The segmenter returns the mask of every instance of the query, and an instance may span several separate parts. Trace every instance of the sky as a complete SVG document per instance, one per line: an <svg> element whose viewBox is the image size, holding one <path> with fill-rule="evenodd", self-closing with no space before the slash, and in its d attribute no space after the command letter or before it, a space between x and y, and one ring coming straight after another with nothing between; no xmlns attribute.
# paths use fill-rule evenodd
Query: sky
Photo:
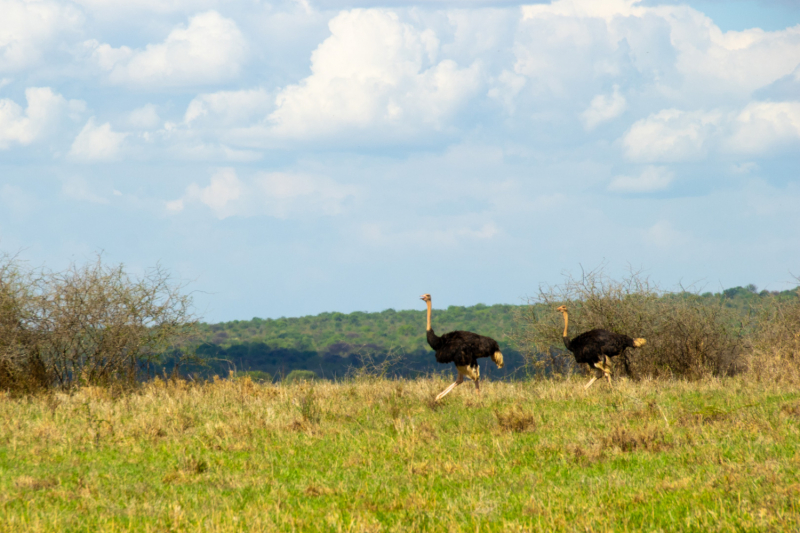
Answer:
<svg viewBox="0 0 800 533"><path fill-rule="evenodd" d="M668 291L681 285L712 291L753 283L760 289L781 290L796 287L800 273L800 3L795 0L565 0L528 4L505 1L237 0L0 0L0 250L29 264L56 270L101 258L138 275L159 264L194 296L197 314L208 322L340 312L425 308L418 295L432 293L434 306L522 303L543 285L560 284L566 274L599 268L616 279L635 269Z"/></svg>

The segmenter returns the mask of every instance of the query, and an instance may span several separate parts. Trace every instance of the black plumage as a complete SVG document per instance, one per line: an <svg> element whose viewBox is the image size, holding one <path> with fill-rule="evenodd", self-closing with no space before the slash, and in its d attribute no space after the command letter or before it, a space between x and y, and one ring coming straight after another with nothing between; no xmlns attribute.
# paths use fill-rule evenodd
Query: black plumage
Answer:
<svg viewBox="0 0 800 533"><path fill-rule="evenodd" d="M442 364L454 363L458 366L478 366L477 358L490 357L500 351L499 344L493 338L466 331L454 331L447 333L440 337L436 335L432 329L427 331L427 342L435 351L436 361Z"/></svg>
<svg viewBox="0 0 800 533"><path fill-rule="evenodd" d="M574 355L576 362L588 364L593 369L599 371L598 375L590 380L584 388L591 386L598 377L606 376L610 384L611 378L611 358L620 355L628 348L637 348L643 346L647 341L642 338L633 338L623 334L616 333L603 329L594 329L583 333L571 340L567 337L568 321L568 315L566 306L561 306L557 310L563 313L564 321L564 332L562 337L565 347Z"/></svg>
<svg viewBox="0 0 800 533"><path fill-rule="evenodd" d="M567 336L563 337L565 347L574 355L576 362L582 363L592 364L602 360L603 356L612 357L618 356L627 348L635 348L634 343L634 339L626 335L614 333L604 329L594 329L583 333L571 340Z"/></svg>
<svg viewBox="0 0 800 533"><path fill-rule="evenodd" d="M427 329L426 334L428 343L435 352L437 362L442 364L455 363L458 373L458 379L444 391L437 396L437 400L441 398L462 382L465 375L475 382L477 392L480 392L479 384L480 374L478 359L488 357L492 359L499 368L503 368L503 357L497 341L489 337L466 331L453 331L440 336L436 335L431 326L431 299L430 294L426 294L421 297L427 304Z"/></svg>

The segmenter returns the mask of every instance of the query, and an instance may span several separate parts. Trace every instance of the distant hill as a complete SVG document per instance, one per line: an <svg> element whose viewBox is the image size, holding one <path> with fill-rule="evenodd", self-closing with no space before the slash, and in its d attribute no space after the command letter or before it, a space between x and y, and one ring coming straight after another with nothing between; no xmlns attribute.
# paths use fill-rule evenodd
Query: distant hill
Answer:
<svg viewBox="0 0 800 533"><path fill-rule="evenodd" d="M426 310L400 311L390 309L376 313L357 312L346 314L334 312L296 318L259 319L200 325L202 343L197 354L210 359L212 369L225 374L229 368L267 372L276 377L284 376L293 370L313 370L319 377L336 378L368 365L379 365L388 357L394 362L386 367L389 375L410 376L451 369L452 365L438 365L425 339ZM511 336L519 306L478 304L470 307L452 306L445 310L434 309L434 328L439 334L458 329L473 331L498 339L507 362L503 371L493 366L483 372L496 377L506 377L518 372L525 362L516 349Z"/></svg>
<svg viewBox="0 0 800 533"><path fill-rule="evenodd" d="M208 360L208 366L201 367L194 365L181 369L205 375L227 375L229 370L266 372L277 380L295 370L312 370L320 377L331 379L343 377L366 366L372 368L390 359L382 368L390 375L407 377L441 371L452 372L452 365L438 365L425 339L425 309L399 311L389 310L373 313L357 312L346 314L334 312L296 318L256 319L199 325L201 343L196 354ZM506 360L505 369L499 370L492 363L482 365L482 373L496 379L504 379L524 375L524 358L514 340L514 331L519 325L518 317L527 306L477 304L471 307L451 306L446 309L434 309L433 326L438 335L454 330L467 330L490 336L499 341ZM797 290L778 292L757 291L753 285L746 287L736 287L717 293L704 293L701 299L739 309L743 314L770 298L786 299L797 298ZM675 297L674 293L664 297Z"/></svg>

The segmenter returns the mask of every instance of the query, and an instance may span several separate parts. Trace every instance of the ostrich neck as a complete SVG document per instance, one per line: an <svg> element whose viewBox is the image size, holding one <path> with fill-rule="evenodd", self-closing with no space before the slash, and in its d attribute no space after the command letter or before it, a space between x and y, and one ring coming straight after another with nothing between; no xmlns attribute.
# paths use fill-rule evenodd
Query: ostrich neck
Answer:
<svg viewBox="0 0 800 533"><path fill-rule="evenodd" d="M427 331L431 331L432 327L431 326L431 319L432 305L430 300L428 300L427 302L426 300L427 308L427 325L426 329Z"/></svg>
<svg viewBox="0 0 800 533"><path fill-rule="evenodd" d="M568 313L565 311L561 313L563 313L564 323L564 331L562 336L566 338L568 334Z"/></svg>

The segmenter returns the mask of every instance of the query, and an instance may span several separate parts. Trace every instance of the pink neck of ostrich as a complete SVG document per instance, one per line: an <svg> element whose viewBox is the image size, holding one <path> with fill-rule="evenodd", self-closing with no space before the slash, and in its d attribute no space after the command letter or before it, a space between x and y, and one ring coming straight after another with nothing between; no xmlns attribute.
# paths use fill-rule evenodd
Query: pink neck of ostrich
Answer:
<svg viewBox="0 0 800 533"><path fill-rule="evenodd" d="M567 337L568 333L568 315L567 311L562 311L563 316L564 320L564 328L563 337Z"/></svg>
<svg viewBox="0 0 800 533"><path fill-rule="evenodd" d="M432 306L431 301L429 298L427 301L426 299L427 311L427 325L426 330L429 331L432 329L431 326L431 318Z"/></svg>

